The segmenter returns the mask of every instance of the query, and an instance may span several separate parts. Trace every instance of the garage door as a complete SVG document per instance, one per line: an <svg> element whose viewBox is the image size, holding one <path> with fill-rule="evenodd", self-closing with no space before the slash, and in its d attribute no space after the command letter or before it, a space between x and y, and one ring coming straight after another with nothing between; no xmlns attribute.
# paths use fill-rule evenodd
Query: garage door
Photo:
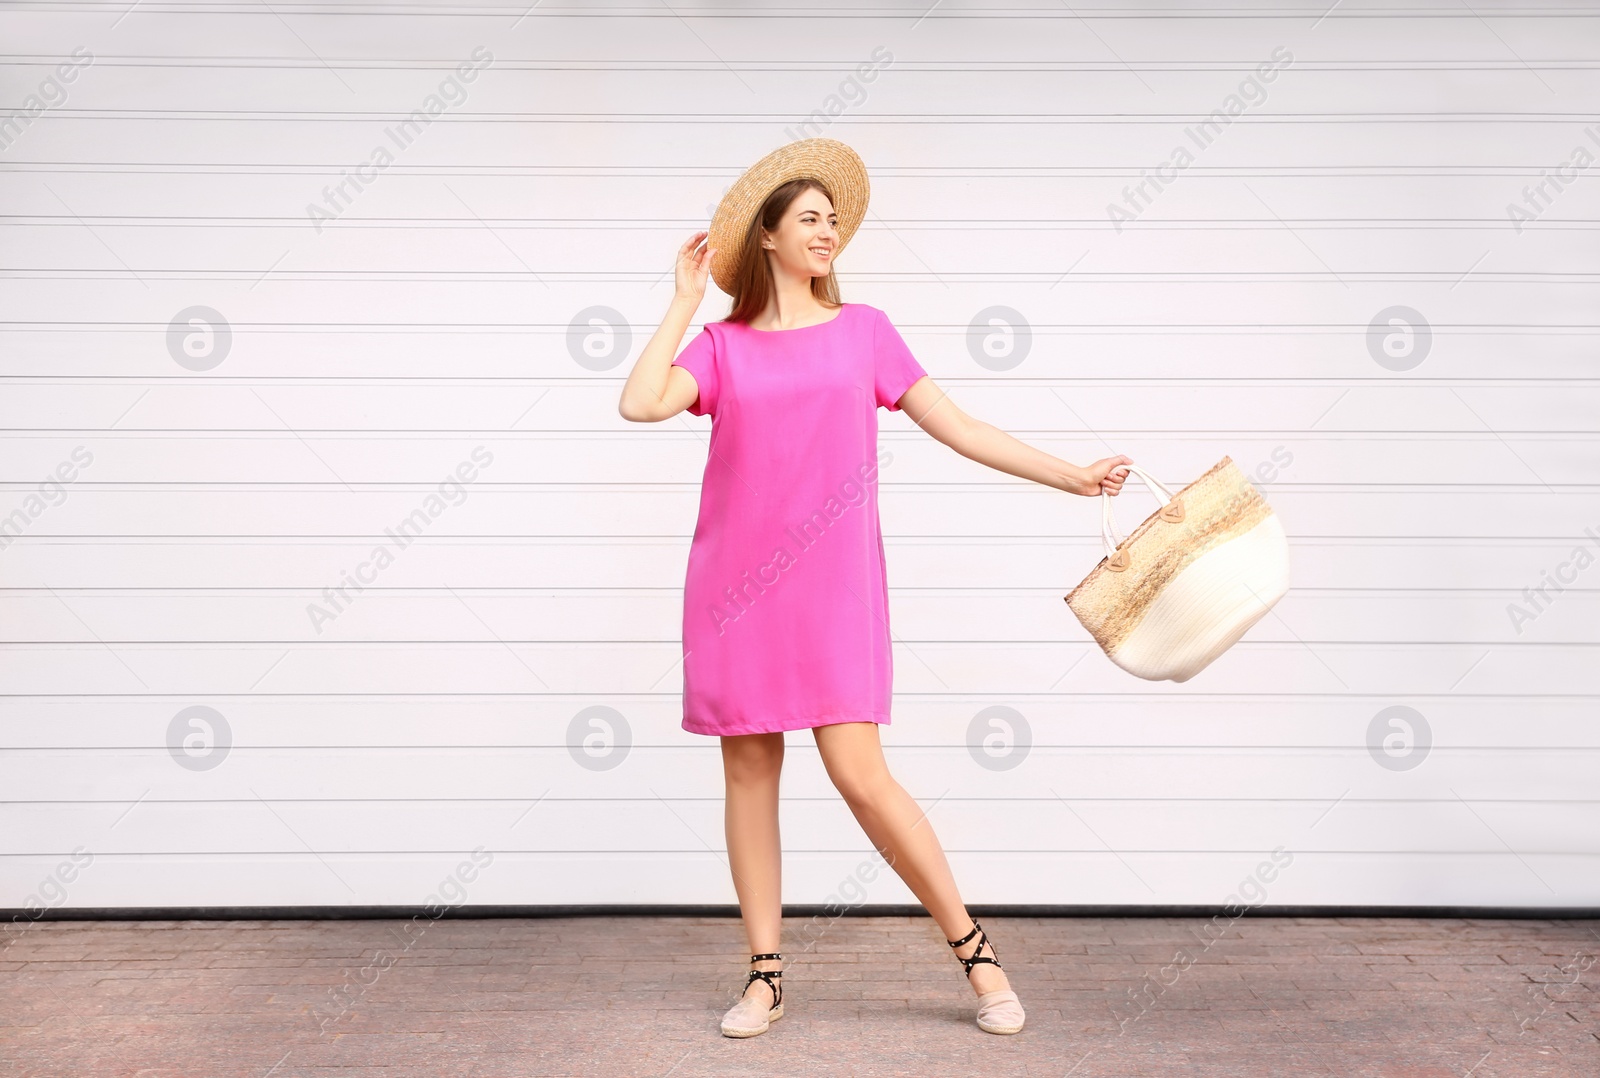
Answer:
<svg viewBox="0 0 1600 1078"><path fill-rule="evenodd" d="M872 172L872 209L838 268L845 298L884 308L928 371L970 413L1078 464L1123 452L1175 487L1229 455L1270 501L1291 537L1292 591L1236 647L1187 684L1140 682L1109 663L1061 600L1101 556L1097 505L967 461L896 413L882 412L881 494L895 642L895 718L882 732L896 776L928 810L969 902L1073 904L1291 904L1575 906L1600 901L1595 784L1600 499L1596 483L1596 28L1581 5L1391 8L934 7L928 12L742 4L687 8L41 3L5 13L3 417L0 565L0 908L729 902L717 741L681 730L681 594L710 420L628 424L615 409L622 380L667 307L673 254L745 165L790 139L823 134L855 146ZM892 873L861 879L870 845L827 781L808 732L790 733L782 819L788 902L913 900ZM1133 480L1116 503L1124 531L1156 506ZM689 334L728 309L713 289Z"/></svg>

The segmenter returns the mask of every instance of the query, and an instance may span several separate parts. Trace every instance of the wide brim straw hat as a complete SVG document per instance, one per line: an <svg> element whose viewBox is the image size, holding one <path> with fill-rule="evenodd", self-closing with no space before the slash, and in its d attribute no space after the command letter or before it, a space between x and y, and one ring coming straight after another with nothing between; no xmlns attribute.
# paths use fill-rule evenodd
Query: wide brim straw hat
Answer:
<svg viewBox="0 0 1600 1078"><path fill-rule="evenodd" d="M719 289L732 296L739 271L738 262L751 222L768 196L778 186L795 178L808 177L817 179L829 190L838 220L836 230L839 236L834 256L844 249L864 218L870 193L867 171L858 153L841 141L821 137L814 137L791 142L767 154L747 169L729 189L715 210L709 227L708 248L715 249L710 272Z"/></svg>

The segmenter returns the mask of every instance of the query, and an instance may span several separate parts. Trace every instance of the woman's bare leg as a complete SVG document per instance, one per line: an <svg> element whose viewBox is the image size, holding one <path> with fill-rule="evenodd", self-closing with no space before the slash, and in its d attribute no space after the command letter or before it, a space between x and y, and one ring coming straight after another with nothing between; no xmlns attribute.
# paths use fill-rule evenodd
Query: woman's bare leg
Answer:
<svg viewBox="0 0 1600 1078"><path fill-rule="evenodd" d="M812 728L825 769L866 834L937 923L948 941L962 938L972 930L973 922L961 899L943 850L922 808L890 774L882 752L877 723L849 722ZM1010 988L1005 972L992 964L980 963L974 966L969 980L977 993ZM971 958L978 944L977 938L954 950L958 957ZM986 957L994 957L988 946L981 953Z"/></svg>
<svg viewBox="0 0 1600 1078"><path fill-rule="evenodd" d="M778 811L780 774L784 751L784 734L778 733L721 736L725 781L725 832L730 866L751 954L781 952L781 852ZM774 994L766 982L758 979L749 986L748 994L764 993L770 1007ZM784 968L782 962L765 959L751 968L773 970Z"/></svg>

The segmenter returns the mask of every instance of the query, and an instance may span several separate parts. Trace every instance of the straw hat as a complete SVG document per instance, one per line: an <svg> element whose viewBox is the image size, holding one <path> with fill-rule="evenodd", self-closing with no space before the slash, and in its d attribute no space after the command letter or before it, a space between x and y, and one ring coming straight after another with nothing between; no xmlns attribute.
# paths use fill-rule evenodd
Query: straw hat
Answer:
<svg viewBox="0 0 1600 1078"><path fill-rule="evenodd" d="M772 151L747 169L722 198L710 222L707 246L716 250L710 273L720 290L732 296L738 269L737 261L751 222L770 193L782 184L796 178L813 177L829 189L838 218L837 230L839 237L834 256L844 249L865 216L870 191L867 173L862 160L851 147L834 139L815 137L792 142Z"/></svg>

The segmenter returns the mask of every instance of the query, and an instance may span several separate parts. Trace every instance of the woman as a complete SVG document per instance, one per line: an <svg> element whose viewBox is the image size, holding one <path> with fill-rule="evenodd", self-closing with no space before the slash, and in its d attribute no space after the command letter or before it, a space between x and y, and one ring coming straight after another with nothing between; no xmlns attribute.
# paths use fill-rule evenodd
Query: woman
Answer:
<svg viewBox="0 0 1600 1078"><path fill-rule="evenodd" d="M724 1035L756 1036L782 1015L779 788L785 730L811 729L827 773L870 839L939 924L978 997L978 1025L989 1033L1019 1032L1025 1014L981 926L968 915L933 827L886 767L877 726L888 723L892 672L885 566L877 503L877 407L905 411L925 431L960 454L996 469L1078 495L1118 494L1130 459L1118 455L1082 468L1040 451L965 413L927 376L881 309L840 301L833 263L864 217L868 187L860 159L844 144L820 137L789 144L747 170L725 196L708 231L697 232L678 249L675 299L626 380L618 410L630 421L659 422L685 411L714 418L684 597L684 729L720 737L726 787L725 822L728 857L753 959L743 994L722 1020ZM677 359L672 358L703 298L708 270L734 301L728 318L706 325Z"/></svg>

